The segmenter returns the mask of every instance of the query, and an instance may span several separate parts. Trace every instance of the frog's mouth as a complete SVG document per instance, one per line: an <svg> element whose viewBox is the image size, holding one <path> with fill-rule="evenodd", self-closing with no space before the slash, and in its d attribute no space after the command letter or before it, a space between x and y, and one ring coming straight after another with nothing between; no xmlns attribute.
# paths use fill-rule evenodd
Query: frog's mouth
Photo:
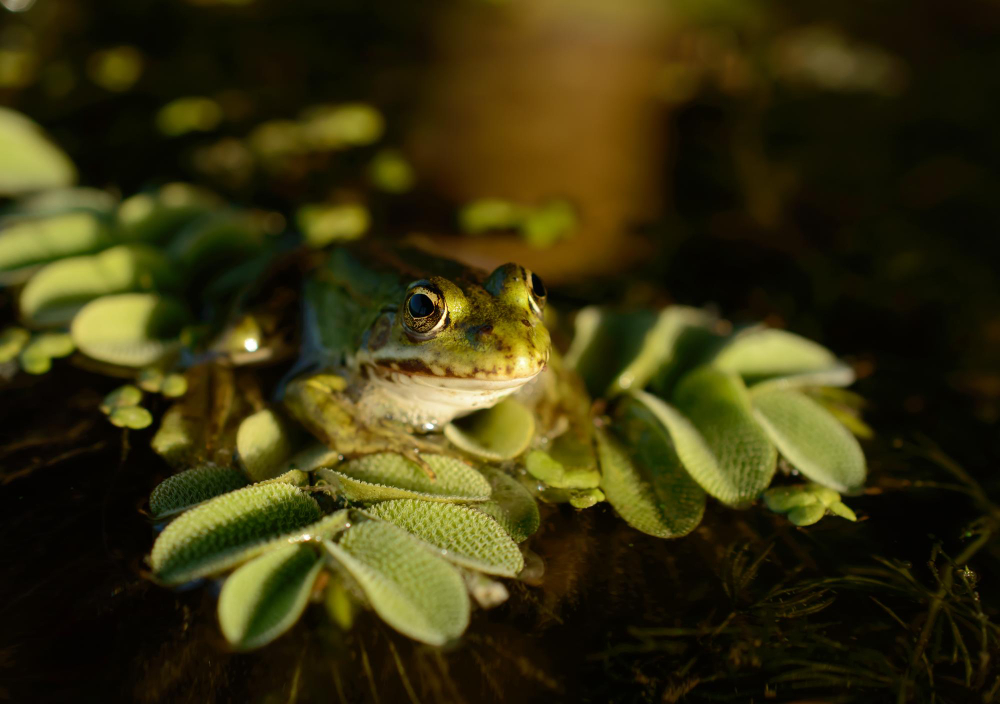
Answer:
<svg viewBox="0 0 1000 704"><path fill-rule="evenodd" d="M448 375L444 370L439 374L422 362L370 364L371 376L382 390L396 398L399 403L413 407L419 406L421 412L434 417L435 424L447 422L456 417L479 409L491 407L537 377L544 368L544 364L529 375L514 377L496 377L480 371L480 376L466 376Z"/></svg>

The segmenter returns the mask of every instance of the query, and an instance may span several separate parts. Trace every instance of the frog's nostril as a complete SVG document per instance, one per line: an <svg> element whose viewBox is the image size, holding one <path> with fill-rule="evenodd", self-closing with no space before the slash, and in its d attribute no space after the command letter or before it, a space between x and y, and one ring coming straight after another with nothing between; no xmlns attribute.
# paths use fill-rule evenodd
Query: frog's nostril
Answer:
<svg viewBox="0 0 1000 704"><path fill-rule="evenodd" d="M494 329L492 325L487 324L480 327L477 331L479 335L487 335L492 333Z"/></svg>

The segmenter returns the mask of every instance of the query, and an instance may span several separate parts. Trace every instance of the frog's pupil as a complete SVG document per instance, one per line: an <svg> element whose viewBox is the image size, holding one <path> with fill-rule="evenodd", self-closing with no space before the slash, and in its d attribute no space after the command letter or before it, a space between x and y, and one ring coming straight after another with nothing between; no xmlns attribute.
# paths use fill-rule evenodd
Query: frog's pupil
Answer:
<svg viewBox="0 0 1000 704"><path fill-rule="evenodd" d="M534 295L539 298L545 298L547 291L540 277L533 273L531 275L531 284Z"/></svg>
<svg viewBox="0 0 1000 704"><path fill-rule="evenodd" d="M431 315L434 311L434 305L429 296L421 293L416 293L410 297L408 306L411 314L414 318L422 318Z"/></svg>

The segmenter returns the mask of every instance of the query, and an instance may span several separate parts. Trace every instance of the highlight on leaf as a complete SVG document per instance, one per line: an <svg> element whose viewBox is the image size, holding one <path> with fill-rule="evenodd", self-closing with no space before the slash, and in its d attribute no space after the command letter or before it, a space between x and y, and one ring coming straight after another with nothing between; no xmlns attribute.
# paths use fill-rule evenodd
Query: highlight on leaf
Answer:
<svg viewBox="0 0 1000 704"><path fill-rule="evenodd" d="M510 577L516 576L524 566L523 558L515 543L497 521L481 512L460 505L407 499L380 502L367 510L371 515L394 524L440 550L443 557L457 564L486 573Z"/></svg>
<svg viewBox="0 0 1000 704"><path fill-rule="evenodd" d="M356 501L373 501L408 498L418 498L431 501L464 502L476 502L488 499L491 491L489 482L475 469L464 462L444 455L425 454L421 457L436 474L435 480L430 479L422 468L414 462L396 453L376 453L344 462L331 469L321 469L316 472L318 476L331 484L348 499Z"/></svg>
<svg viewBox="0 0 1000 704"><path fill-rule="evenodd" d="M282 482L251 486L219 496L184 513L166 527L154 543L149 562L157 578L168 584L176 584L227 570L261 552L270 541L320 519L320 510L315 500L294 486Z"/></svg>

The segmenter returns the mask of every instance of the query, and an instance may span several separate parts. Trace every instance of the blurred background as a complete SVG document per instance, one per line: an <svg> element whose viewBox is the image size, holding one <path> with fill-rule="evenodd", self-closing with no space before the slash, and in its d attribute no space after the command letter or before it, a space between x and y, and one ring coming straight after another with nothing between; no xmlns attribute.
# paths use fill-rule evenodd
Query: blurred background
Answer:
<svg viewBox="0 0 1000 704"><path fill-rule="evenodd" d="M1000 89L1000 4L974 1L886 0L864 3L741 0L297 0L0 0L0 102L36 119L73 158L82 183L129 194L176 180L196 183L268 216L275 227L332 229L337 236L415 237L484 267L515 259L543 275L563 307L593 302L712 305L735 322L764 320L814 338L853 361L885 454L873 451L873 469L901 463L890 451L900 438L932 438L992 492L1000 450L1000 243ZM94 513L95 502L123 507L149 490L143 478L83 479L65 467L41 477L18 477L5 501L47 501L52 480L84 482L52 508L89 526L100 522L104 553L135 562L149 536L107 548L107 513ZM955 540L972 515L929 492L906 503L879 503L883 524L871 545L921 564L934 540ZM181 674L187 653L139 674L129 665L126 700L213 690L219 679L192 690ZM0 653L0 669L52 650L51 644L29 639ZM56 597L65 569L32 586L29 601ZM46 534L52 516L19 518L8 528ZM40 675L31 670L0 693L35 691ZM121 614L110 608L89 625L108 637ZM63 624L67 651L87 644L87 631ZM66 557L53 547L39 547L35 557L51 567ZM639 676L613 680L643 691ZM147 617L148 604L125 612Z"/></svg>

